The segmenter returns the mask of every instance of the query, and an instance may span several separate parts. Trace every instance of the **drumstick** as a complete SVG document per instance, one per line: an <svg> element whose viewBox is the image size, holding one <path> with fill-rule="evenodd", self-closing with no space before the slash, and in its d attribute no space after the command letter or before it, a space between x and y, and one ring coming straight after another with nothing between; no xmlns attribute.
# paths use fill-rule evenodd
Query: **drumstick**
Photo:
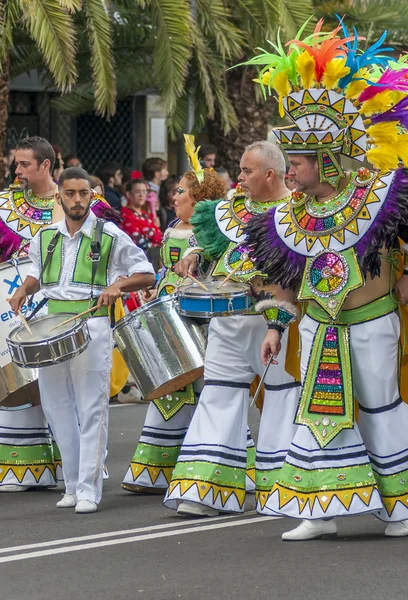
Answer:
<svg viewBox="0 0 408 600"><path fill-rule="evenodd" d="M27 331L30 335L31 336L33 335L32 331L27 322L26 319L22 313L20 309L17 312L18 315L23 325ZM7 298L6 301L9 302L10 302L11 298Z"/></svg>
<svg viewBox="0 0 408 600"><path fill-rule="evenodd" d="M259 383L250 406L252 407L255 403L261 390L262 386L263 383L269 368L272 361L273 357L272 353L271 353L267 363L266 367L262 376Z"/></svg>
<svg viewBox="0 0 408 600"><path fill-rule="evenodd" d="M78 318L86 315L97 310L97 306L94 306L80 313L73 316L53 327L49 330L51 331L56 329L77 319Z"/></svg>
<svg viewBox="0 0 408 600"><path fill-rule="evenodd" d="M241 268L247 260L248 256L244 254L242 259L238 264L226 277L217 287L217 289L220 289L236 272L241 269Z"/></svg>
<svg viewBox="0 0 408 600"><path fill-rule="evenodd" d="M189 273L187 277L189 278L194 282L201 288L206 291L209 291L207 287L201 282L194 277L194 276L190 274Z"/></svg>

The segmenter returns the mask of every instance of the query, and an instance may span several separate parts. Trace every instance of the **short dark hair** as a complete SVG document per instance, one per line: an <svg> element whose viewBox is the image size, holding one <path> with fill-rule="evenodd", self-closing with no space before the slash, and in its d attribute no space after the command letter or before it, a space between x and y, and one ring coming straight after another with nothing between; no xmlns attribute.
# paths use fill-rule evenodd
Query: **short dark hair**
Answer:
<svg viewBox="0 0 408 600"><path fill-rule="evenodd" d="M50 160L50 174L53 173L56 156L54 151L50 143L44 138L37 136L27 137L20 140L16 146L16 150L31 150L36 161L38 165L42 164L46 160Z"/></svg>
<svg viewBox="0 0 408 600"><path fill-rule="evenodd" d="M132 179L128 181L126 185L126 192L131 192L135 184L142 184L146 185L146 188L148 188L148 184L145 180L141 179Z"/></svg>
<svg viewBox="0 0 408 600"><path fill-rule="evenodd" d="M206 156L212 154L217 154L217 150L215 146L210 144L206 144L201 146L198 154L199 159L203 159Z"/></svg>
<svg viewBox="0 0 408 600"><path fill-rule="evenodd" d="M61 189L62 185L66 180L75 179L77 180L82 179L87 181L92 188L92 183L90 175L83 169L78 167L69 167L62 172L59 178L58 184L58 188Z"/></svg>
<svg viewBox="0 0 408 600"><path fill-rule="evenodd" d="M102 180L105 186L109 184L109 179L114 176L117 171L122 169L121 163L113 162L108 162L99 166L96 171L96 175Z"/></svg>
<svg viewBox="0 0 408 600"><path fill-rule="evenodd" d="M162 170L167 164L168 162L158 157L151 157L144 162L142 166L142 170L144 178L148 181L151 181L154 177L155 173Z"/></svg>
<svg viewBox="0 0 408 600"><path fill-rule="evenodd" d="M73 153L69 154L64 157L64 164L65 164L70 160L76 158L79 160L80 160L79 156L77 154Z"/></svg>

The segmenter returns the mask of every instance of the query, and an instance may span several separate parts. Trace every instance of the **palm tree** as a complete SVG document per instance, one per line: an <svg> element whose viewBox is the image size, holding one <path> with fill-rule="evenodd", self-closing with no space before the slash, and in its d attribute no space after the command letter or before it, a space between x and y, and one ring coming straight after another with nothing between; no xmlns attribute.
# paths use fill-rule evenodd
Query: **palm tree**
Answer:
<svg viewBox="0 0 408 600"><path fill-rule="evenodd" d="M75 17L83 19L86 26L86 42L89 48L95 106L98 113L107 116L114 114L116 97L114 60L112 55L111 20L103 0L1 0L0 5L0 184L4 177L3 155L8 114L8 87L10 74L14 72L14 65L35 62L50 76L54 84L63 92L70 92L78 77L76 58L78 43L74 21Z"/></svg>

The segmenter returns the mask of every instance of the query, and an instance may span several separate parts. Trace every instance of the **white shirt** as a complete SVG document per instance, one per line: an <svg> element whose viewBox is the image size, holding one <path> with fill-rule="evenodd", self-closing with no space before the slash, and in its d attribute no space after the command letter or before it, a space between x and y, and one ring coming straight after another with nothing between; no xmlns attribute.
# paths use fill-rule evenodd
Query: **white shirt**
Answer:
<svg viewBox="0 0 408 600"><path fill-rule="evenodd" d="M71 283L75 265L76 253L82 234L92 239L93 229L96 217L91 210L80 230L75 233L72 238L68 232L65 219L54 224L51 228L60 231L62 235L63 253L62 270L60 280L55 286L41 286L43 296L49 298L57 300L78 300L90 298L90 286L83 286ZM105 222L104 231L113 237L112 252L109 263L107 281L110 286L121 276L130 276L137 273L154 274L154 270L141 249L137 247L128 235L111 222ZM28 275L39 280L41 269L41 259L39 246L40 232L30 242L29 258L33 261ZM100 290L94 288L94 297L99 296Z"/></svg>

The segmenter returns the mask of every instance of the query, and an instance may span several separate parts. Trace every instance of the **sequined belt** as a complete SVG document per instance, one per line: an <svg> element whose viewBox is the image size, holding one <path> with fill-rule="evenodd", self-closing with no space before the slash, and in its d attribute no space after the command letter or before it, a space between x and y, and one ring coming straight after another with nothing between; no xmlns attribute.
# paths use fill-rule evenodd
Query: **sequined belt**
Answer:
<svg viewBox="0 0 408 600"><path fill-rule="evenodd" d="M337 319L333 322L323 309L309 304L306 312L313 319L319 322L313 341L296 419L296 423L307 426L314 436L320 447L324 447L338 435L343 429L352 429L354 425L354 394L352 376L350 350L350 326L379 318L396 310L398 303L388 294L361 307L341 311Z"/></svg>
<svg viewBox="0 0 408 600"><path fill-rule="evenodd" d="M91 304L89 299L81 300L62 300L48 299L48 310L49 314L54 314L64 312L69 313L73 313L78 314L90 308ZM92 312L92 317L109 316L109 306L102 306L102 307L93 313Z"/></svg>

